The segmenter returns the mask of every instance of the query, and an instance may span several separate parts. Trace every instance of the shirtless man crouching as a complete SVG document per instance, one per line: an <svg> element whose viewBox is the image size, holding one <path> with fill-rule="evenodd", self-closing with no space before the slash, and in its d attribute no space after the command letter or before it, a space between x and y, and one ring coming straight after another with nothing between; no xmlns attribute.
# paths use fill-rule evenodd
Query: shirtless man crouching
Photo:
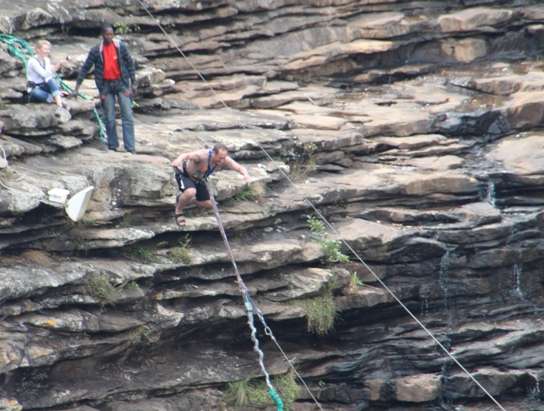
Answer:
<svg viewBox="0 0 544 411"><path fill-rule="evenodd" d="M211 149L203 149L185 153L182 154L171 163L175 170L175 177L181 194L177 196L175 212L176 223L182 227L186 222L183 213L183 209L194 202L197 206L205 208L211 208L212 206L209 193L206 184L207 178L215 171L219 169L231 169L241 174L248 183L250 178L247 169L228 156L228 148L223 144L217 144Z"/></svg>

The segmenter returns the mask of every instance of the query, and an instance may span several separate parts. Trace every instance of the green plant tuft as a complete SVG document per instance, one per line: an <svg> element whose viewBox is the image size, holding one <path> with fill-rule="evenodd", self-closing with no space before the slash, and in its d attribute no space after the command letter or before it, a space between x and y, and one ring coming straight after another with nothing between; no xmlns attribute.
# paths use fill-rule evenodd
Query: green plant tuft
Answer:
<svg viewBox="0 0 544 411"><path fill-rule="evenodd" d="M341 251L341 242L337 240L325 239L321 239L320 244L321 248L325 255L326 260L331 263L346 263L350 261L349 257Z"/></svg>
<svg viewBox="0 0 544 411"><path fill-rule="evenodd" d="M149 263L157 261L157 258L152 248L144 246L133 246L125 249L125 254L130 257L140 260L144 262Z"/></svg>
<svg viewBox="0 0 544 411"><path fill-rule="evenodd" d="M105 275L96 275L91 277L87 280L86 287L87 293L103 305L112 304L119 296L119 290L111 284L107 276Z"/></svg>
<svg viewBox="0 0 544 411"><path fill-rule="evenodd" d="M333 329L335 320L337 315L336 305L334 299L331 287L327 287L321 295L303 300L298 301L297 303L304 311L306 315L307 325L307 330L312 333L318 335L326 335Z"/></svg>
<svg viewBox="0 0 544 411"><path fill-rule="evenodd" d="M147 325L140 325L129 331L128 336L128 341L130 341L131 345L142 345L140 344L146 345L151 344L158 341L159 336L158 334L154 334L152 329Z"/></svg>
<svg viewBox="0 0 544 411"><path fill-rule="evenodd" d="M251 186L247 186L243 188L243 190L234 195L232 198L235 201L255 201L259 199L260 197L259 193Z"/></svg>
<svg viewBox="0 0 544 411"><path fill-rule="evenodd" d="M187 233L178 243L176 247L172 249L169 253L170 257L176 262L180 262L187 265L191 263L192 259L190 251L191 238Z"/></svg>
<svg viewBox="0 0 544 411"><path fill-rule="evenodd" d="M225 401L228 405L242 407L247 406L251 406L259 408L263 408L274 404L268 393L268 388L264 381L253 381L246 379L244 380L228 384L225 394ZM274 387L278 390L284 404L286 411L292 410L292 405L300 393L300 388L296 382L294 373L291 371L283 375L273 378L272 383Z"/></svg>
<svg viewBox="0 0 544 411"><path fill-rule="evenodd" d="M295 374L292 369L290 371L283 375L276 377L273 384L279 392L284 403L285 408L287 411L290 410L292 405L300 394L300 386L297 384Z"/></svg>
<svg viewBox="0 0 544 411"><path fill-rule="evenodd" d="M116 34L121 35L125 35L131 33L138 32L141 30L140 26L136 25L130 25L126 23L122 22L118 22L114 24L114 30Z"/></svg>
<svg viewBox="0 0 544 411"><path fill-rule="evenodd" d="M357 273L358 272L353 272L350 274L350 278L348 286L349 289L354 291L355 290L364 286L364 284L360 279Z"/></svg>
<svg viewBox="0 0 544 411"><path fill-rule="evenodd" d="M309 228L313 235L314 234L320 236L324 234L325 234L326 228L324 223L316 216L307 216L307 220L306 218L308 228Z"/></svg>
<svg viewBox="0 0 544 411"><path fill-rule="evenodd" d="M346 263L350 261L348 256L341 251L341 241L329 239L325 224L316 216L307 216L307 226L314 237L320 245L325 257L325 260L330 263Z"/></svg>

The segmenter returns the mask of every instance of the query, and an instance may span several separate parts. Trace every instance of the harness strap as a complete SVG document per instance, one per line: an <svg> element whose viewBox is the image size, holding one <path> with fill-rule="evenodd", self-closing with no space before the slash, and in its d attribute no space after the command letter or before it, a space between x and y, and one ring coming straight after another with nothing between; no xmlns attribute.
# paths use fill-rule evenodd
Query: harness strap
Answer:
<svg viewBox="0 0 544 411"><path fill-rule="evenodd" d="M214 172L215 168L216 167L212 167L211 161L212 157L212 149L209 149L208 152L208 166L203 178L205 180Z"/></svg>

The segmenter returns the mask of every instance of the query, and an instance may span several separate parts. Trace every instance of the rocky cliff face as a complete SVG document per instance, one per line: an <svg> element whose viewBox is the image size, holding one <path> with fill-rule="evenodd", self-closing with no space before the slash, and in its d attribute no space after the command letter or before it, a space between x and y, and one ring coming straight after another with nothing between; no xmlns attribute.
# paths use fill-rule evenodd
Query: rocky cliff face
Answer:
<svg viewBox="0 0 544 411"><path fill-rule="evenodd" d="M226 394L232 382L260 377L234 276L212 214L192 209L186 229L178 229L172 216L175 191L169 160L183 151L223 141L248 168L255 182L247 189L234 173L220 172L212 179L236 257L250 291L266 315L276 335L326 410L488 410L494 405L442 352L359 263L338 258L308 225L308 197L331 219L341 237L357 250L382 279L508 410L542 410L544 274L544 135L544 73L540 59L544 46L544 6L538 1L270 0L146 1L188 57L183 60L135 0L0 1L0 30L31 39L48 36L58 57L71 56L65 76L72 79L103 20L113 21L138 60L137 155L102 150L90 112L93 102L69 100L69 115L45 105L22 104L24 85L21 64L0 48L0 144L7 158L0 162L0 410L126 411L244 410ZM97 187L84 221L73 225L46 197L54 186L75 192L90 184ZM284 375L289 368L264 334L260 335L268 367L274 375ZM302 390L291 409L304 411L316 408ZM190 65L198 66L215 92L196 76ZM326 320L336 313L334 329L326 333ZM297 187L287 184L280 171L287 170ZM275 158L266 158L260 145ZM86 92L95 93L90 80Z"/></svg>

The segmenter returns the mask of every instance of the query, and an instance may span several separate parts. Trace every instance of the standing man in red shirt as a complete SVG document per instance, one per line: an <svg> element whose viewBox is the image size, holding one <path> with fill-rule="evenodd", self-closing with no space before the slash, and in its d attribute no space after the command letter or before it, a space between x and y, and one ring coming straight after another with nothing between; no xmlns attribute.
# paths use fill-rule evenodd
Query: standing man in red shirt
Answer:
<svg viewBox="0 0 544 411"><path fill-rule="evenodd" d="M91 49L78 75L75 91L76 95L83 80L94 65L95 82L99 92L105 115L108 148L115 151L118 147L118 142L115 119L115 101L117 97L120 107L122 123L123 139L125 150L130 153L135 153L134 123L132 109L132 97L135 92L135 71L134 62L125 43L115 38L113 26L107 24L102 27L102 39L100 43Z"/></svg>

